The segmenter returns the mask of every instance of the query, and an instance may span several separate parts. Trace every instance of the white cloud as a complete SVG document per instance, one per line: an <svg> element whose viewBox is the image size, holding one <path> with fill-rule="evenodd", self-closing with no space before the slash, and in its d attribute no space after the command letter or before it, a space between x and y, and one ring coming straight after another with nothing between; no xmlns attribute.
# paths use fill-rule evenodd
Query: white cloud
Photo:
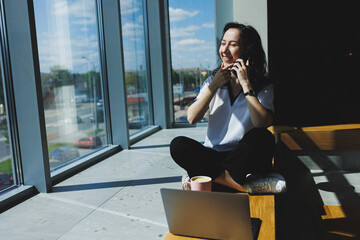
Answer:
<svg viewBox="0 0 360 240"><path fill-rule="evenodd" d="M144 18L142 14L138 16L137 21L139 24L143 25L143 20Z"/></svg>
<svg viewBox="0 0 360 240"><path fill-rule="evenodd" d="M179 9L175 9L171 7L169 7L169 11L170 21L180 21L193 17L199 13L200 12L196 10L194 11L188 11L178 8Z"/></svg>
<svg viewBox="0 0 360 240"><path fill-rule="evenodd" d="M123 36L143 36L144 34L143 26L139 24L134 23L130 22L132 23L126 23L122 26L122 30Z"/></svg>
<svg viewBox="0 0 360 240"><path fill-rule="evenodd" d="M87 25L96 24L96 15L95 4L91 4L90 5L88 1L82 1L82 0L69 3L67 0L61 0L53 3L52 7L52 11L56 19L58 20L62 18L67 18L71 19L71 24L80 25Z"/></svg>
<svg viewBox="0 0 360 240"><path fill-rule="evenodd" d="M82 18L71 20L71 24L78 25L85 25L83 26L90 25L95 25L96 23L96 18L94 17L92 18Z"/></svg>
<svg viewBox="0 0 360 240"><path fill-rule="evenodd" d="M127 40L131 42L136 42L144 45L145 43L144 42L144 38L139 37L137 38L131 38Z"/></svg>
<svg viewBox="0 0 360 240"><path fill-rule="evenodd" d="M184 28L180 28L180 30L187 31L196 31L202 28L199 26L194 25L190 25L190 26Z"/></svg>
<svg viewBox="0 0 360 240"><path fill-rule="evenodd" d="M55 34L50 34L46 34L47 37L42 37L39 41L39 54L41 69L42 72L48 72L50 67L57 65L60 65L71 71L79 71L78 67L79 61L82 56L86 56L90 59L94 59L93 62L97 62L100 60L96 60L96 56L98 56L98 44L97 35L94 34L86 38L78 38L76 39L63 36L58 36Z"/></svg>
<svg viewBox="0 0 360 240"><path fill-rule="evenodd" d="M200 45L205 43L205 40L195 39L182 39L184 40L177 41L174 46L185 46Z"/></svg>
<svg viewBox="0 0 360 240"><path fill-rule="evenodd" d="M203 27L208 28L214 28L215 26L213 22L208 22L210 23L206 23L202 24Z"/></svg>
<svg viewBox="0 0 360 240"><path fill-rule="evenodd" d="M170 33L171 38L180 38L191 37L195 35L195 33L194 32L190 33L191 32L178 31L174 29L175 30L171 30Z"/></svg>
<svg viewBox="0 0 360 240"><path fill-rule="evenodd" d="M215 46L214 42L206 42L205 40L195 39L182 39L184 40L176 41L172 41L171 46L172 50L172 54L175 55L179 54L180 52L185 53L190 53L202 51L203 52L209 52L214 53L215 51Z"/></svg>
<svg viewBox="0 0 360 240"><path fill-rule="evenodd" d="M86 0L77 0L73 1L63 0L45 2L48 10L46 22L42 23L47 27L48 32L43 32L38 35L40 64L42 72L48 72L51 66L60 65L71 71L77 72L84 71L84 60L80 57L85 56L98 66L99 60L99 56L98 35L93 33L96 32L96 11L94 1L90 2ZM73 33L75 29L76 34Z"/></svg>
<svg viewBox="0 0 360 240"><path fill-rule="evenodd" d="M195 35L195 31L196 31L202 28L200 26L190 25L190 26L182 28L173 28L170 30L170 34L171 38L179 38L190 37Z"/></svg>
<svg viewBox="0 0 360 240"><path fill-rule="evenodd" d="M62 35L60 31L56 31L54 32L42 32L40 35L41 37L46 38L50 38L61 37Z"/></svg>
<svg viewBox="0 0 360 240"><path fill-rule="evenodd" d="M139 4L137 4L132 0L121 0L120 3L121 14L123 15L132 14L139 11L141 8L139 6L135 6Z"/></svg>
<svg viewBox="0 0 360 240"><path fill-rule="evenodd" d="M174 69L188 68L203 67L210 69L212 69L216 67L215 60L215 56L214 52L208 51L204 52L200 53L202 54L197 54L195 55L192 53L183 52L175 55L172 55L172 65Z"/></svg>

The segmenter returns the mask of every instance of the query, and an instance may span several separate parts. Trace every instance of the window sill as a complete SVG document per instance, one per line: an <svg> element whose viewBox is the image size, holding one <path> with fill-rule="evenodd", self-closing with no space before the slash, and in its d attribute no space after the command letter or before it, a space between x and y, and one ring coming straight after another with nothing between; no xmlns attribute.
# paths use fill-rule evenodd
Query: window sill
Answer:
<svg viewBox="0 0 360 240"><path fill-rule="evenodd" d="M133 144L147 137L160 130L160 127L158 126L150 126L130 136L130 144Z"/></svg>
<svg viewBox="0 0 360 240"><path fill-rule="evenodd" d="M0 195L0 213L21 202L33 196L37 193L35 187L31 186L23 185L19 185L21 186L14 186L10 188L4 192Z"/></svg>
<svg viewBox="0 0 360 240"><path fill-rule="evenodd" d="M75 161L51 171L52 185L53 186L62 181L76 174L89 167L122 150L120 146L116 145L110 145L99 150L78 160Z"/></svg>

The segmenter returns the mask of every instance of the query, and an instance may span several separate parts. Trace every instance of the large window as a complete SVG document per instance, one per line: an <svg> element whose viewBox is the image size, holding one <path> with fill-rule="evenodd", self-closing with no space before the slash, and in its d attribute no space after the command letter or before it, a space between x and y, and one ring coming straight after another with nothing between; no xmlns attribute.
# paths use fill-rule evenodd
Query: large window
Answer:
<svg viewBox="0 0 360 240"><path fill-rule="evenodd" d="M2 4L0 4L0 42L1 40L0 49L0 192L8 188L14 184L14 167L10 144L11 144L9 127L9 120L8 116L9 112L13 110L9 109L6 100L6 84L5 80L9 80L2 77L6 76L4 73L3 60L7 59L3 55L3 49L5 41L5 25L3 21L2 10Z"/></svg>
<svg viewBox="0 0 360 240"><path fill-rule="evenodd" d="M146 47L143 0L120 0L123 45L126 88L128 117L130 135L131 135L149 126L152 122L149 99L149 83L147 67L147 56L145 51Z"/></svg>
<svg viewBox="0 0 360 240"><path fill-rule="evenodd" d="M40 66L43 98L50 165L51 170L90 153L106 144L106 127L104 119L104 112L101 75L100 70L99 35L97 25L97 12L95 0L34 0L34 6L37 36Z"/></svg>
<svg viewBox="0 0 360 240"><path fill-rule="evenodd" d="M173 100L175 122L187 122L186 111L193 101L200 89L203 82L210 74L213 69L217 67L215 62L216 56L216 49L214 23L214 0L184 0L180 1L176 0L169 0L170 31L171 43L172 68ZM207 121L206 115L201 121Z"/></svg>
<svg viewBox="0 0 360 240"><path fill-rule="evenodd" d="M5 189L14 184L13 175L13 167L11 155L10 146L7 116L7 112L4 95L4 90L2 78L2 74L0 74L0 191ZM0 61L0 73L3 71Z"/></svg>

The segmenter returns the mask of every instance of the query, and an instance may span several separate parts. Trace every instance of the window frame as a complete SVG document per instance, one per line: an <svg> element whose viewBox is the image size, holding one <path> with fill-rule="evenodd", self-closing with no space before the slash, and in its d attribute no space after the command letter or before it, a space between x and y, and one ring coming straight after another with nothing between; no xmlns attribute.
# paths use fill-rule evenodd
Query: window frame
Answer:
<svg viewBox="0 0 360 240"><path fill-rule="evenodd" d="M9 206L14 202L33 195L39 192L46 193L52 191L52 186L96 163L124 149L129 149L131 145L140 140L163 128L170 128L173 116L172 111L172 96L170 78L171 80L170 47L167 1L153 0L142 0L143 5L146 63L147 61L147 80L151 126L129 137L128 124L122 39L120 9L120 0L96 0L100 53L100 68L102 80L102 88L108 145L95 152L54 171L50 171L43 101L42 97L40 71L33 0L25 1L10 1L0 0L1 36L3 79L6 84L7 109L11 109L14 111L7 111L8 117L12 147L14 175L16 170L16 186L8 193L0 195L0 207Z"/></svg>
<svg viewBox="0 0 360 240"><path fill-rule="evenodd" d="M4 95L4 102L6 109L7 123L9 136L10 152L13 173L14 185L4 191L10 190L15 187L23 183L22 169L21 165L20 156L20 152L18 134L17 123L16 119L15 104L13 88L11 72L11 68L9 56L8 42L6 28L5 14L4 10L3 1L0 1L0 52L1 56L0 61L0 66L2 79L2 83Z"/></svg>

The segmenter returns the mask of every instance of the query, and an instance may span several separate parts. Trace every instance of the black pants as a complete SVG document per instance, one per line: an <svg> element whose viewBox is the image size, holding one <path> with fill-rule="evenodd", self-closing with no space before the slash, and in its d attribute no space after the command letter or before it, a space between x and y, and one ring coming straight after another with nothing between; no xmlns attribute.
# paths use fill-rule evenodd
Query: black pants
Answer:
<svg viewBox="0 0 360 240"><path fill-rule="evenodd" d="M171 155L175 162L181 167L186 170L190 177L202 175L211 177L214 180L226 170L227 170L232 178L238 183L242 185L245 183L245 178L248 173L266 174L272 171L272 157L274 156L275 146L275 141L273 136L266 128L254 128L244 135L244 137L239 141L237 146L233 151L223 152L219 152L213 149L205 147L200 143L188 137L180 136L173 139L170 145L170 149Z"/></svg>

